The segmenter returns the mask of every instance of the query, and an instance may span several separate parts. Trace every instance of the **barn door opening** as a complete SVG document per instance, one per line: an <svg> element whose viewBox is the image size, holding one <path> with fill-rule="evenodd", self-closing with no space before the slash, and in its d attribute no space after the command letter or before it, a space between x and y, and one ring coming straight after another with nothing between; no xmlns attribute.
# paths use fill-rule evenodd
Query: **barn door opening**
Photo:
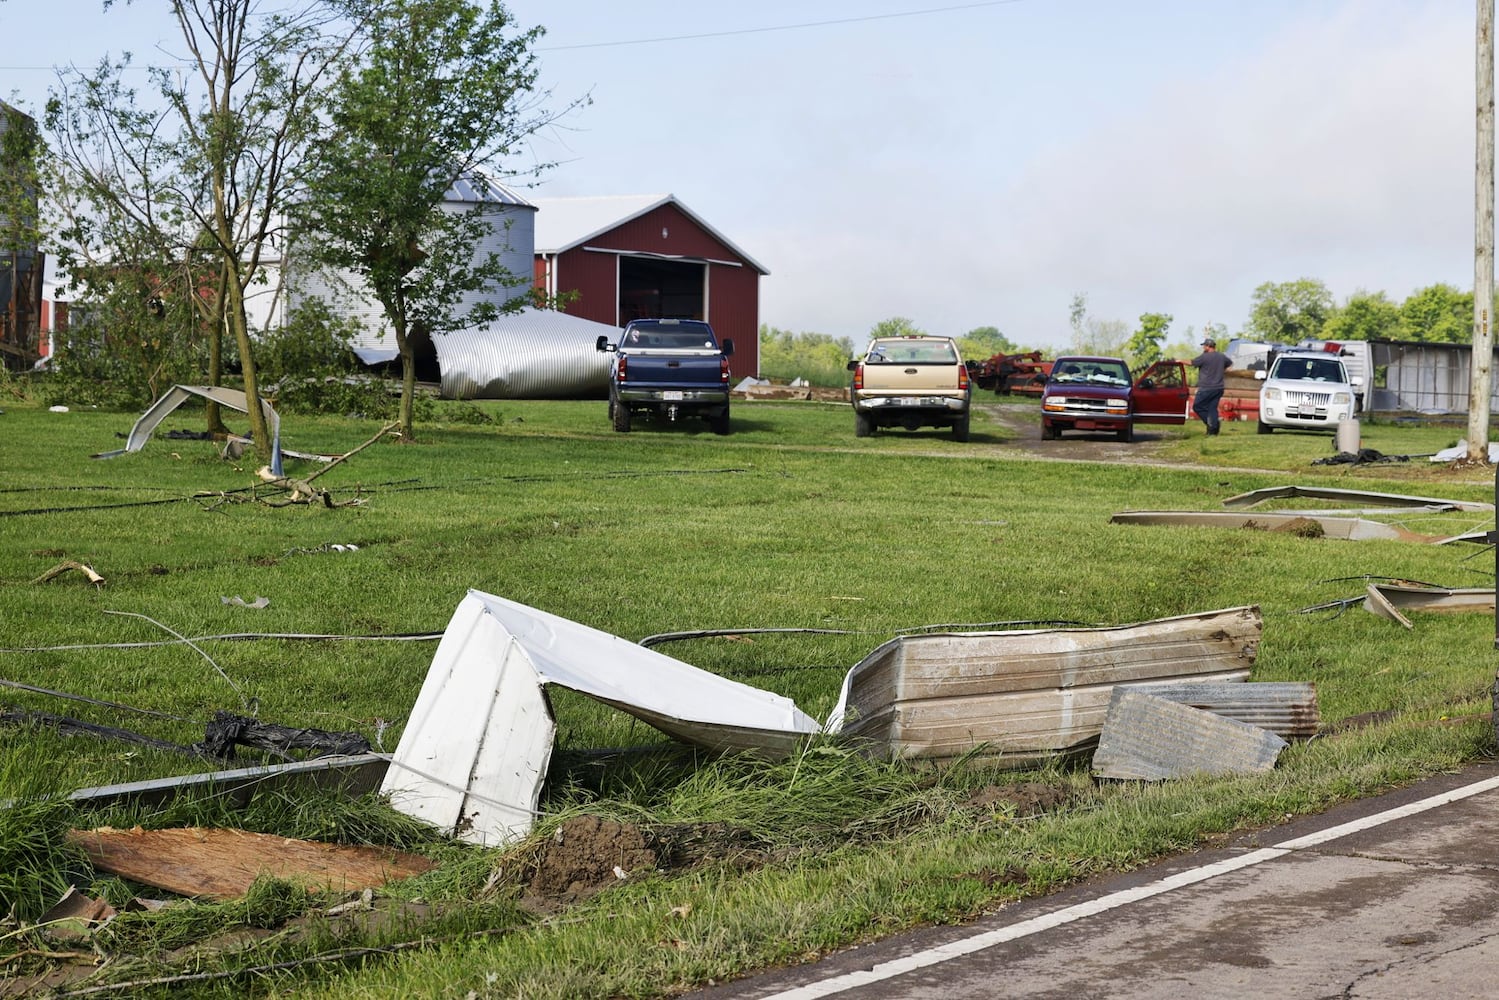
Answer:
<svg viewBox="0 0 1499 1000"><path fill-rule="evenodd" d="M656 318L706 319L706 264L699 262L687 262L624 256L619 259L620 285L619 321L621 325L633 319Z"/></svg>

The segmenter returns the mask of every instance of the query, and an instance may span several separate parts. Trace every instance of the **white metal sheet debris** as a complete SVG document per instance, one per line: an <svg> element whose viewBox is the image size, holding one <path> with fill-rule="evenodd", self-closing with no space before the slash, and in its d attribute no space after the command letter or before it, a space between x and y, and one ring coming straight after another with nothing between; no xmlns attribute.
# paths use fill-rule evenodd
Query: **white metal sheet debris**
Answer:
<svg viewBox="0 0 1499 1000"><path fill-rule="evenodd" d="M462 599L440 643L382 787L395 807L474 843L499 844L523 837L530 829L555 738L555 724L543 688L552 683L607 703L679 739L713 750L752 750L781 755L822 727L789 699L724 678L588 626L479 591L471 591Z"/></svg>
<svg viewBox="0 0 1499 1000"><path fill-rule="evenodd" d="M1439 539L1408 531L1397 526L1360 518L1332 517L1312 513L1272 512L1241 513L1218 511L1127 511L1114 514L1110 523L1143 525L1192 526L1268 530L1292 530L1301 522L1314 522L1323 537L1350 540L1400 540L1433 543Z"/></svg>
<svg viewBox="0 0 1499 1000"><path fill-rule="evenodd" d="M1128 685L1132 691L1157 697L1266 729L1286 739L1314 737L1320 729L1320 717L1315 684L1310 682L1281 682L1219 683L1190 681L1177 683Z"/></svg>
<svg viewBox="0 0 1499 1000"><path fill-rule="evenodd" d="M1372 583L1367 586L1367 595L1363 604L1365 609L1379 616L1395 621L1409 630L1414 627L1403 611L1462 613L1477 612L1493 614L1496 608L1496 588L1433 588L1384 583Z"/></svg>
<svg viewBox="0 0 1499 1000"><path fill-rule="evenodd" d="M95 458L111 458L140 450L166 416L194 397L200 397L242 413L248 413L247 397L243 391L224 387L175 385L148 408L134 424L123 449L97 454ZM272 437L271 471L278 476L283 475L282 456L279 441L279 416L266 400L260 399L260 405Z"/></svg>

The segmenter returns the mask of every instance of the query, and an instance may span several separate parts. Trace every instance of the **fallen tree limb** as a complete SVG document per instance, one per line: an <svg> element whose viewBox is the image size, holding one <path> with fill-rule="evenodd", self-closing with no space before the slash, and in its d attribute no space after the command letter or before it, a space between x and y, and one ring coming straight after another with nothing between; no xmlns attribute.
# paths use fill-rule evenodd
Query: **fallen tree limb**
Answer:
<svg viewBox="0 0 1499 1000"><path fill-rule="evenodd" d="M59 564L46 572L32 582L38 584L47 582L69 571L75 570L80 572L92 583L97 587L102 587L105 583L105 579L89 566L76 561L69 560Z"/></svg>

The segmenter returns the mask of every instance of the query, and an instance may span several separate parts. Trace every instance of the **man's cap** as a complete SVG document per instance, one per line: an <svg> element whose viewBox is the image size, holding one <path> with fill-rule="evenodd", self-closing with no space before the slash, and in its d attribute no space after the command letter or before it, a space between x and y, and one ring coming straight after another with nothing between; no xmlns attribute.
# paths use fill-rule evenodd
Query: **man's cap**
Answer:
<svg viewBox="0 0 1499 1000"><path fill-rule="evenodd" d="M1201 342L1201 346L1212 347L1216 347L1216 340L1213 338L1206 338Z"/></svg>

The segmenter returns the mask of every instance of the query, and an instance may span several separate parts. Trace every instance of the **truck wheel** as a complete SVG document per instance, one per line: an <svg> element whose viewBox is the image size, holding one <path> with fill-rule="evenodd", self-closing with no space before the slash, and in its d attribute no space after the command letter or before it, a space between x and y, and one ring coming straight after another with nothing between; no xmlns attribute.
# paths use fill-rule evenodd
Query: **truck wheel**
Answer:
<svg viewBox="0 0 1499 1000"><path fill-rule="evenodd" d="M1269 434L1273 432L1273 427L1262 420L1257 421L1257 434Z"/></svg>
<svg viewBox="0 0 1499 1000"><path fill-rule="evenodd" d="M631 428L631 415L629 407L622 402L616 402L613 408L612 415L612 424L615 431L621 433L628 433Z"/></svg>
<svg viewBox="0 0 1499 1000"><path fill-rule="evenodd" d="M710 422L713 433L719 435L728 435L730 432L730 412L727 405L721 414L712 418Z"/></svg>
<svg viewBox="0 0 1499 1000"><path fill-rule="evenodd" d="M875 431L875 423L872 417L856 411L855 416L855 433L856 437L868 437L873 435Z"/></svg>
<svg viewBox="0 0 1499 1000"><path fill-rule="evenodd" d="M1129 423L1120 428L1117 432L1117 438L1120 442L1129 443L1133 441L1133 424Z"/></svg>
<svg viewBox="0 0 1499 1000"><path fill-rule="evenodd" d="M955 441L962 442L968 442L970 434L970 414L965 413L959 420L952 425L952 436Z"/></svg>
<svg viewBox="0 0 1499 1000"><path fill-rule="evenodd" d="M1043 421L1041 432L1042 440L1055 440L1059 438L1059 432L1055 425L1045 421Z"/></svg>

